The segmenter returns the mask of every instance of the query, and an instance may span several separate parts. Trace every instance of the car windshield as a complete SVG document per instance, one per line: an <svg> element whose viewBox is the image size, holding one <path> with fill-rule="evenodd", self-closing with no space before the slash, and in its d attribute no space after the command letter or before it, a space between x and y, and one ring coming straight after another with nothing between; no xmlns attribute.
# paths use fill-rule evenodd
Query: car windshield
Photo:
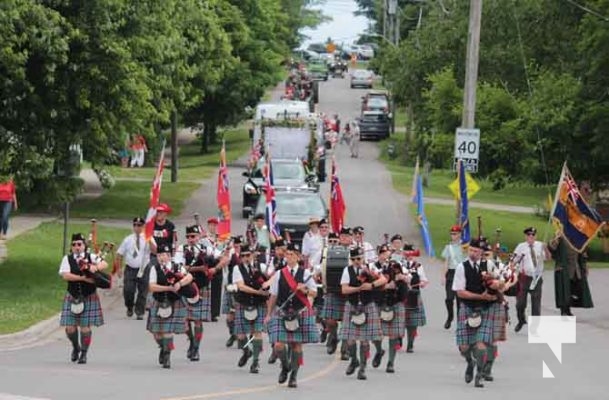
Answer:
<svg viewBox="0 0 609 400"><path fill-rule="evenodd" d="M372 96L370 97L369 97L367 102L367 106L373 108L383 108L387 107L387 103L388 103L385 97L377 96Z"/></svg>
<svg viewBox="0 0 609 400"><path fill-rule="evenodd" d="M300 216L305 217L315 216L322 217L325 215L325 210L323 202L321 198L318 194L302 193L276 192L275 197L277 214L279 218L287 216L292 217L296 217ZM256 213L265 213L266 203L264 196L261 196L258 203Z"/></svg>
<svg viewBox="0 0 609 400"><path fill-rule="evenodd" d="M275 162L271 161L273 170L273 179L285 179L301 181L305 181L305 174L304 167L298 162L291 163L283 162ZM252 174L252 178L256 178L263 179L264 177L263 173L265 162L263 158L258 162L256 170Z"/></svg>

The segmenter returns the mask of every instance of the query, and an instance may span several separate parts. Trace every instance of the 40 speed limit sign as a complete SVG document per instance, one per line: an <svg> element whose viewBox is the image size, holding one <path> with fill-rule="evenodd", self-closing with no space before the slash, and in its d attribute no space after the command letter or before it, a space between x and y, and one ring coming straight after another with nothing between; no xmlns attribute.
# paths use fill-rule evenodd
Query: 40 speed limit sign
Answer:
<svg viewBox="0 0 609 400"><path fill-rule="evenodd" d="M453 169L455 170L459 159L461 159L464 165L466 171L474 173L478 171L479 151L480 133L480 129L473 129L457 128L455 138L454 161Z"/></svg>

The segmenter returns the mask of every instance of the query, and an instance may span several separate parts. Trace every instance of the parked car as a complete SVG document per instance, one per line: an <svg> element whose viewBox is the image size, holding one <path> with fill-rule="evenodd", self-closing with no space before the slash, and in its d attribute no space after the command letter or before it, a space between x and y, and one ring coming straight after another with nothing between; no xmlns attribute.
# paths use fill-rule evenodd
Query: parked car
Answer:
<svg viewBox="0 0 609 400"><path fill-rule="evenodd" d="M329 76L327 64L325 60L321 59L311 59L307 64L306 68L310 76L313 81L321 81L319 80L327 81Z"/></svg>
<svg viewBox="0 0 609 400"><path fill-rule="evenodd" d="M309 221L311 217L316 217L320 219L328 217L328 208L320 193L309 189L277 188L275 191L276 219L283 237L288 233L291 241L300 244L304 235L309 229ZM266 209L266 199L262 195L258 200L254 215L261 213L264 214Z"/></svg>
<svg viewBox="0 0 609 400"><path fill-rule="evenodd" d="M372 111L364 111L361 116L357 121L359 126L360 134L360 139L365 139L370 138L378 140L388 138L390 134L390 120L384 112L377 110Z"/></svg>
<svg viewBox="0 0 609 400"><path fill-rule="evenodd" d="M297 159L272 159L271 164L273 172L274 188L279 189L287 187L301 189L310 189L314 191L319 191L319 184L316 173L307 174L301 160ZM245 171L242 175L248 178L242 187L243 199L242 214L243 218L247 218L252 214L253 210L262 194L265 181L263 171L266 162L263 156L252 171Z"/></svg>
<svg viewBox="0 0 609 400"><path fill-rule="evenodd" d="M372 71L368 70L360 69L355 69L351 74L350 87L352 88L359 87L363 87L371 89L373 86L373 79L374 75Z"/></svg>
<svg viewBox="0 0 609 400"><path fill-rule="evenodd" d="M364 96L362 96L362 102L361 111L381 111L391 119L392 117L390 111L390 102L389 97L387 93L383 91L370 91Z"/></svg>

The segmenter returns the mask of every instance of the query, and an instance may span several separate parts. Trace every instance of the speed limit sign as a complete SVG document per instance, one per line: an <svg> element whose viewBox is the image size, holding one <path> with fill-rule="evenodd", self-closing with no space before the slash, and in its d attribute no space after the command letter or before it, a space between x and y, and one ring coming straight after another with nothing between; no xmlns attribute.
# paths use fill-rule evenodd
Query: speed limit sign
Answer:
<svg viewBox="0 0 609 400"><path fill-rule="evenodd" d="M454 157L455 159L454 166L455 170L457 163L460 158L464 164L466 171L473 172L478 172L480 129L473 129L457 128L456 132L455 141Z"/></svg>

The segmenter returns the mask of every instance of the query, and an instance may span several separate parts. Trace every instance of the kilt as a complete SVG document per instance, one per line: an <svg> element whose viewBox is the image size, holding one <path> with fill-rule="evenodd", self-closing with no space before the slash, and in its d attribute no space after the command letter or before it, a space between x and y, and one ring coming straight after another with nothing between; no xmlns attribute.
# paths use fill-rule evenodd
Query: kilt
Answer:
<svg viewBox="0 0 609 400"><path fill-rule="evenodd" d="M269 338L271 343L319 343L319 332L315 320L315 314L313 309L307 309L301 313L299 317L300 328L296 331L292 332L286 330L282 319L279 315L277 310L275 310L268 324L268 330Z"/></svg>
<svg viewBox="0 0 609 400"><path fill-rule="evenodd" d="M186 303L187 307L187 319L193 321L211 321L211 292L209 288L205 288L200 290L200 298L198 302L194 304Z"/></svg>
<svg viewBox="0 0 609 400"><path fill-rule="evenodd" d="M228 314L234 310L234 294L230 292L227 291L225 286L224 295L222 301L222 308L221 310L222 314Z"/></svg>
<svg viewBox="0 0 609 400"><path fill-rule="evenodd" d="M73 314L70 309L70 305L73 298L68 292L66 294L63 301L60 322L60 326L76 326L85 327L94 326L98 327L104 324L103 314L100 301L96 292L88 296L84 299L84 311L79 315Z"/></svg>
<svg viewBox="0 0 609 400"><path fill-rule="evenodd" d="M381 320L381 328L383 336L388 338L393 339L404 337L406 324L406 311L403 302L398 302L392 306L394 313L394 317L392 321L386 322ZM381 307L379 307L379 316L380 312Z"/></svg>
<svg viewBox="0 0 609 400"><path fill-rule="evenodd" d="M178 334L185 333L187 329L186 319L188 311L183 299L180 298L172 303L173 309L172 315L168 318L161 318L157 316L157 312L159 304L156 300L152 302L148 315L147 326L147 330L152 333L174 333Z"/></svg>
<svg viewBox="0 0 609 400"><path fill-rule="evenodd" d="M345 299L341 295L333 293L326 293L325 295L323 307L320 315L322 319L329 319L339 321L343 319L343 314L345 307Z"/></svg>
<svg viewBox="0 0 609 400"><path fill-rule="evenodd" d="M256 332L264 332L264 319L266 312L266 303L257 306L258 315L255 321L250 321L246 320L244 314L245 308L246 307L235 301L235 309L234 332L235 335L247 335L252 334Z"/></svg>
<svg viewBox="0 0 609 400"><path fill-rule="evenodd" d="M354 307L348 302L346 302L339 337L340 340L366 340L371 341L378 340L382 340L383 335L379 313L376 303L372 302L363 307L366 314L366 323L360 326L357 326L350 321L351 312Z"/></svg>
<svg viewBox="0 0 609 400"><path fill-rule="evenodd" d="M493 324L493 341L507 341L507 326L505 305L501 303L495 302L489 308L489 312L493 314L492 316Z"/></svg>
<svg viewBox="0 0 609 400"><path fill-rule="evenodd" d="M421 295L418 296L418 305L416 308L410 307L407 303L405 306L405 326L409 327L413 327L422 326L426 325L426 317L425 308L422 299Z"/></svg>
<svg viewBox="0 0 609 400"><path fill-rule="evenodd" d="M492 307L482 308L480 312L482 319L481 325L477 328L472 328L468 326L466 322L468 313L473 311L473 309L461 302L458 314L456 336L456 345L472 345L478 342L482 342L486 344L491 344L493 340L494 324L494 312L490 310Z"/></svg>

